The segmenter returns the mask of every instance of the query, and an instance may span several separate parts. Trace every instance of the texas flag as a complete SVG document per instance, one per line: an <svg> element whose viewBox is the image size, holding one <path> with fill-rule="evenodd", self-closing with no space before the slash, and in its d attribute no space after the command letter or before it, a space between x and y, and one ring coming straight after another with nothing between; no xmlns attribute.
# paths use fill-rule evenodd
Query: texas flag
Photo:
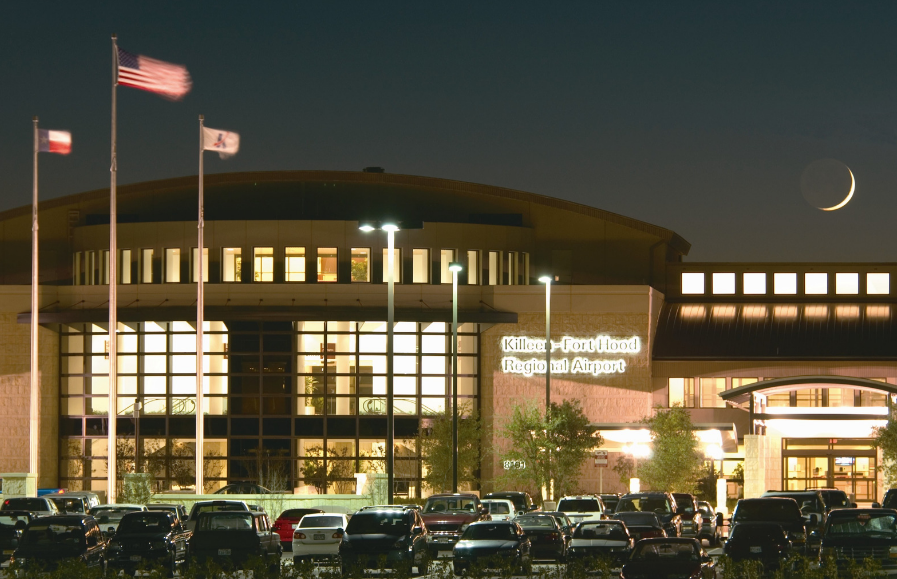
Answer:
<svg viewBox="0 0 897 579"><path fill-rule="evenodd" d="M39 129L38 134L38 151L43 152L56 153L66 155L71 152L71 133L67 131L56 131Z"/></svg>

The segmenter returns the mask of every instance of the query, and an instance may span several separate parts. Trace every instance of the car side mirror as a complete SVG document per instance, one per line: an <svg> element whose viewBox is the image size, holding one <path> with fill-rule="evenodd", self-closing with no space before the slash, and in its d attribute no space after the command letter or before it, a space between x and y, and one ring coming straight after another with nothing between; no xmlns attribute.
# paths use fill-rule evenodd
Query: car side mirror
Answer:
<svg viewBox="0 0 897 579"><path fill-rule="evenodd" d="M874 502L872 504L872 508L882 508L880 503ZM856 508L856 504L852 502L853 508Z"/></svg>

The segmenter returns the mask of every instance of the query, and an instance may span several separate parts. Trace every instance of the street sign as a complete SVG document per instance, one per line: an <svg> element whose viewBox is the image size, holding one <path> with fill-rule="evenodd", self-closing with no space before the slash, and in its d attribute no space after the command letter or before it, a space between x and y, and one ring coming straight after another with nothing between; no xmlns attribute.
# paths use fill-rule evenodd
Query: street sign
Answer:
<svg viewBox="0 0 897 579"><path fill-rule="evenodd" d="M593 454L595 467L608 467L608 450L596 450Z"/></svg>

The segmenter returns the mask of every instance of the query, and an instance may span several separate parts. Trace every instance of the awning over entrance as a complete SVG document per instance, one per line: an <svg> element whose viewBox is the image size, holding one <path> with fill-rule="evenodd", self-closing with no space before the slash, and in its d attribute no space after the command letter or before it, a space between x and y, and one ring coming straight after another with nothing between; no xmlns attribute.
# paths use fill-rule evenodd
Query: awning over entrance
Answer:
<svg viewBox="0 0 897 579"><path fill-rule="evenodd" d="M720 397L727 401L737 404L750 404L751 394L756 393L767 395L799 389L812 388L849 388L881 392L897 396L897 386L882 382L868 379L845 376L834 376L813 375L809 376L798 376L765 380L736 388L720 393Z"/></svg>
<svg viewBox="0 0 897 579"><path fill-rule="evenodd" d="M629 423L592 423L590 427L597 428L599 433L605 441L604 449L617 452L629 452L639 445L651 445L650 429ZM714 423L712 424L694 424L697 437L706 451L712 453L718 450L725 453L736 453L738 448L738 436L734 423Z"/></svg>

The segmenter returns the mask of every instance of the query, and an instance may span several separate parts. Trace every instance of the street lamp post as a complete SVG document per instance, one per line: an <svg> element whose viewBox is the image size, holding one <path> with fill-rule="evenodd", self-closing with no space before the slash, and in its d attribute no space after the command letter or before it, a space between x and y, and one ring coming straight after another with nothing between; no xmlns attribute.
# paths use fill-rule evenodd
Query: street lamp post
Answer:
<svg viewBox="0 0 897 579"><path fill-rule="evenodd" d="M399 230L398 224L386 222L377 226L370 224L360 224L359 229L364 232L368 232L378 229L387 232L387 283L388 287L387 306L387 370L386 393L387 429L385 454L387 478L387 503L393 502L395 480L394 459L394 322L394 266L394 233Z"/></svg>
<svg viewBox="0 0 897 579"><path fill-rule="evenodd" d="M458 435L458 380L457 376L458 370L458 273L464 268L460 262L450 262L449 269L452 273L452 406L453 410L452 425L452 464L453 476L452 483L453 493L458 493L459 468L458 463L459 446Z"/></svg>
<svg viewBox="0 0 897 579"><path fill-rule="evenodd" d="M546 427L550 418L550 401L551 347L550 312L550 290L552 277L548 275L539 276L539 281L545 284L546 290L546 340L545 344L546 356L545 385L546 390L545 397L545 405ZM549 449L547 454L548 462L548 485L547 494L549 499L553 501L553 481L551 477L551 454Z"/></svg>

